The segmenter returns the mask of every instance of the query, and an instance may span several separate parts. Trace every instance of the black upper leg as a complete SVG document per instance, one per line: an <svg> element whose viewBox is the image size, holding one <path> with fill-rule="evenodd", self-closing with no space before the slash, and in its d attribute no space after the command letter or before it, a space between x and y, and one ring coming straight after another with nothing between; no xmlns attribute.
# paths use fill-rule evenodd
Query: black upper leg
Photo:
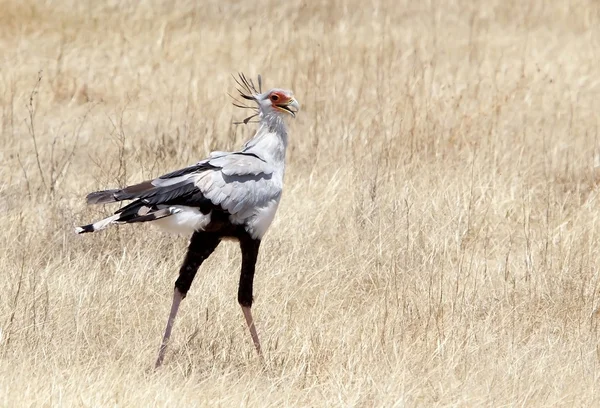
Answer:
<svg viewBox="0 0 600 408"><path fill-rule="evenodd" d="M238 301L242 306L251 307L253 299L253 283L255 271L255 266L258 255L260 243L259 239L254 239L247 233L245 232L239 236L240 247L242 254L242 265L238 293Z"/></svg>
<svg viewBox="0 0 600 408"><path fill-rule="evenodd" d="M175 287L179 290L181 294L185 297L199 268L203 261L211 255L220 242L220 238L217 234L200 231L201 232L196 232L192 235L185 259L180 269L179 276L175 283Z"/></svg>

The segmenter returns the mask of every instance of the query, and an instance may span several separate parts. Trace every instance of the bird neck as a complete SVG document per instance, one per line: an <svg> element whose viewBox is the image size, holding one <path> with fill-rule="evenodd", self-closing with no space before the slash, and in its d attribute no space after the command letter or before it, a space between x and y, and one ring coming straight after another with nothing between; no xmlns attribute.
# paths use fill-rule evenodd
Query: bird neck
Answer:
<svg viewBox="0 0 600 408"><path fill-rule="evenodd" d="M245 144L244 151L257 153L261 157L267 160L270 160L275 163L284 163L285 159L286 150L288 142L287 131L284 120L279 114L269 112L261 116L259 127L254 137Z"/></svg>

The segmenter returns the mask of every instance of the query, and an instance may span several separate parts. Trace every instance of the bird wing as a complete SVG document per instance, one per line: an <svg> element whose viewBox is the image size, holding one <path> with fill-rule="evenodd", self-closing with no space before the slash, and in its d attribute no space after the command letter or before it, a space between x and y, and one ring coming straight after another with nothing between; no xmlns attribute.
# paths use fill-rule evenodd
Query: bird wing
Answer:
<svg viewBox="0 0 600 408"><path fill-rule="evenodd" d="M228 176L241 176L248 175L271 174L274 170L271 165L255 153L245 152L237 152L233 153L216 156L205 162L210 165L221 169L223 173Z"/></svg>
<svg viewBox="0 0 600 408"><path fill-rule="evenodd" d="M218 170L202 173L195 177L197 186L204 196L227 212L240 218L245 218L249 216L258 208L265 206L270 200L277 199L281 193L281 186L272 182L274 168L257 155L246 153L236 153L229 155L207 161L210 165L215 166Z"/></svg>
<svg viewBox="0 0 600 408"><path fill-rule="evenodd" d="M171 172L154 179L120 189L107 190L95 192L88 195L87 200L89 204L106 203L127 200L137 200L118 211L124 211L139 200L146 206L167 205L182 205L198 207L209 211L211 206L217 206L233 215L236 214L242 217L250 214L252 210L279 196L280 192L276 186L269 186L274 169L269 163L254 153L242 152L227 153L220 152L214 156L182 169Z"/></svg>

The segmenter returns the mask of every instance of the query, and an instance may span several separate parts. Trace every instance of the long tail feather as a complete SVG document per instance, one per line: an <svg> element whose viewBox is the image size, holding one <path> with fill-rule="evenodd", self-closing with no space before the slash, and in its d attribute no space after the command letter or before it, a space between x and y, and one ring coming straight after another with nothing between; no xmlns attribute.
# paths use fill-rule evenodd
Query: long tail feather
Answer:
<svg viewBox="0 0 600 408"><path fill-rule="evenodd" d="M98 231L106 228L112 224L135 223L145 222L157 220L171 215L178 212L177 208L170 207L156 210L152 210L138 202L133 205L135 206L129 208L125 207L126 211L120 211L116 214L91 224L86 225L75 228L75 232L78 234L88 233Z"/></svg>
<svg viewBox="0 0 600 408"><path fill-rule="evenodd" d="M75 228L75 232L78 234L93 232L104 229L112 223L116 221L120 218L120 214L116 214L91 224Z"/></svg>

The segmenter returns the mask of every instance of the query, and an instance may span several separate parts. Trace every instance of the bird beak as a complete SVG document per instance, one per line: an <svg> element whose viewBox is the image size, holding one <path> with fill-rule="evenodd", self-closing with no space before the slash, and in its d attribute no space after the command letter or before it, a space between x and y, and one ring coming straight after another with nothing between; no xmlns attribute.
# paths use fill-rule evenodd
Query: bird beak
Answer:
<svg viewBox="0 0 600 408"><path fill-rule="evenodd" d="M298 112L300 107L298 101L294 98L292 97L288 102L275 105L279 108L289 113L294 117L295 117L297 112Z"/></svg>

